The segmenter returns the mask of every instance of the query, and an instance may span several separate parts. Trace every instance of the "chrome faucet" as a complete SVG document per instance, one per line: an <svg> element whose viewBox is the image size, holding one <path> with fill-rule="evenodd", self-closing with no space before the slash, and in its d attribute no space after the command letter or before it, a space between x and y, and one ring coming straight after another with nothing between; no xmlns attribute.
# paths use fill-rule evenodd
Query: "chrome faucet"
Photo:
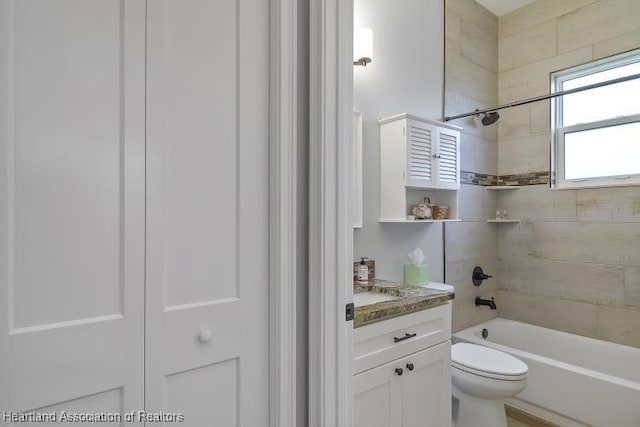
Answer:
<svg viewBox="0 0 640 427"><path fill-rule="evenodd" d="M497 308L493 296L490 300L479 298L481 297L476 297L475 300L475 305L478 306L487 306L492 310L496 310Z"/></svg>

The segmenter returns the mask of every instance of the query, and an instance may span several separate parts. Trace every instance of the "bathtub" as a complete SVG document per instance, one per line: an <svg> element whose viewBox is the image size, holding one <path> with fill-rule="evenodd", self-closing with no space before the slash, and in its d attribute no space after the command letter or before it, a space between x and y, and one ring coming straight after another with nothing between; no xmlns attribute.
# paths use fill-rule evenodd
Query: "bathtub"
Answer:
<svg viewBox="0 0 640 427"><path fill-rule="evenodd" d="M489 346L513 355L524 361L529 366L529 379L525 390L508 400L507 404L563 426L630 427L640 427L640 349L621 345L500 318L497 318L453 334L453 342L466 342ZM482 334L483 328L489 332L487 338L483 339Z"/></svg>

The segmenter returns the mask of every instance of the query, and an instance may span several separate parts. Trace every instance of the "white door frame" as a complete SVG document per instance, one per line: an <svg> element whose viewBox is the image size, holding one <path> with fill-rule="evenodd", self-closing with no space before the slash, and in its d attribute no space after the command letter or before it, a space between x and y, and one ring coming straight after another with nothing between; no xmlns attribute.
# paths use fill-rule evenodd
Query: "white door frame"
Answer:
<svg viewBox="0 0 640 427"><path fill-rule="evenodd" d="M351 131L353 71L352 58L353 23L353 2L349 0L310 0L310 131L309 302L309 426L314 427L352 427L353 420L352 322L345 321L345 304L352 300L352 263L353 229L351 210Z"/></svg>
<svg viewBox="0 0 640 427"><path fill-rule="evenodd" d="M270 402L270 427L296 427L297 401L301 398L296 395L296 354L297 350L296 329L296 276L297 268L295 260L297 256L296 233L298 202L296 195L297 189L297 151L296 140L299 115L297 105L298 87L297 68L297 0L270 0L270 91L269 180L269 217L270 274L269 281L269 314Z"/></svg>

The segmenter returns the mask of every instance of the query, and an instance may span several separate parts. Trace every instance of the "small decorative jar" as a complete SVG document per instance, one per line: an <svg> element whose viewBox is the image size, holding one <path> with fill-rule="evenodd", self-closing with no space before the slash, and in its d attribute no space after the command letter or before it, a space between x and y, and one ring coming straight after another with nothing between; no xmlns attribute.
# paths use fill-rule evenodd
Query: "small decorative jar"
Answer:
<svg viewBox="0 0 640 427"><path fill-rule="evenodd" d="M416 219L432 219L432 212L430 204L430 199L427 197L425 197L422 202L417 203L412 209L412 213Z"/></svg>

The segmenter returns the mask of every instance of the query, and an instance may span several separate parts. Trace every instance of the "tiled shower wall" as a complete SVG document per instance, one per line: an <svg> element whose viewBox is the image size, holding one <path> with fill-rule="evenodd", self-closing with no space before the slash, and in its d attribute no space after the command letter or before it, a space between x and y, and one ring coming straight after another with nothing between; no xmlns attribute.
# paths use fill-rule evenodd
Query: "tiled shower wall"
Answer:
<svg viewBox="0 0 640 427"><path fill-rule="evenodd" d="M474 1L466 0L445 0L445 7L445 116L451 116L497 104L498 82L498 18ZM496 215L496 193L478 185L462 184L459 195L460 215L462 222L445 224L445 280L456 287L456 297L453 304L453 329L456 331L495 317L498 313L485 307L475 307L473 300L477 295L486 298L497 297L497 278L486 281L481 287L474 287L471 281L471 274L475 265L481 266L490 274L497 276L497 225L486 223L486 219ZM463 127L461 142L461 168L464 175L483 174L496 176L497 172L497 159L498 137L497 126L483 127L477 118L472 117L451 122Z"/></svg>
<svg viewBox="0 0 640 427"><path fill-rule="evenodd" d="M498 234L498 304L500 316L614 342L640 347L640 186L629 187L571 190L551 190L544 184L500 192L498 205L524 221L518 225L500 224ZM539 0L499 19L499 104L548 93L550 72L640 47L640 0ZM549 101L500 111L498 162L499 175L549 171Z"/></svg>

